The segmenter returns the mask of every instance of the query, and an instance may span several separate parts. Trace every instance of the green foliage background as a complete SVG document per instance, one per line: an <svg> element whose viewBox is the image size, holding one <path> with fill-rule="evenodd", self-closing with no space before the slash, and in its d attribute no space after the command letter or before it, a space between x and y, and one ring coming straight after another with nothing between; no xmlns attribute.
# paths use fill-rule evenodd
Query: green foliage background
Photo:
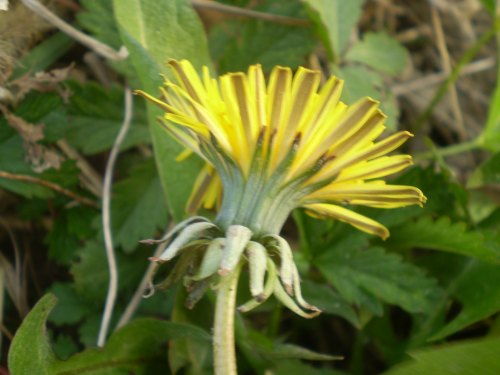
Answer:
<svg viewBox="0 0 500 375"><path fill-rule="evenodd" d="M409 51L385 30L363 30L355 42L351 37L367 5L363 0L258 1L252 10L303 20L301 26L259 20L226 18L205 28L188 0L82 0L73 25L114 48L125 46L130 54L126 60L105 62L110 82L75 75L21 95L14 102L5 104L0 123L0 172L43 179L95 202L96 206L82 204L43 185L0 176L0 195L5 201L5 215L29 224L29 231L13 230L8 219L0 222L8 235L1 237L3 285L8 295L3 302L3 326L16 333L12 341L3 338L3 362L13 374L206 374L211 374L210 332L213 297L209 292L192 311L185 308L182 284L142 301L131 322L113 332L104 349L94 348L109 280L103 241L99 188L105 162L123 120L124 85L156 93L169 58L188 58L199 70L204 64L217 73L247 69L250 64L261 63L267 73L275 64L296 67L309 63L311 56L320 56L320 66L347 80L343 100L350 103L366 94L380 100L388 116L388 131L397 130L400 107L386 80L402 74L409 61ZM420 155L416 166L396 178L396 182L420 187L429 199L425 206L392 210L358 209L389 227L392 236L385 242L338 222L318 221L297 210L286 226L284 235L295 244L295 256L302 275L306 299L323 310L321 317L305 322L271 300L254 312L237 316L236 331L240 374L378 374L500 374L500 216L499 201L489 192L498 190L500 179L500 87L497 83L492 94L488 115L480 134L469 143L482 156L467 181L457 179L443 152L429 143L429 152ZM112 227L119 272L119 296L112 323L114 329L141 280L153 250L137 241L160 236L167 226L186 217L185 204L202 161L191 157L179 164L174 160L182 149L156 122L161 111L134 97L132 126L121 148L112 195ZM81 46L56 30L26 52L4 85L8 90L21 90L17 78L33 79L36 72L63 66L76 58L76 70L81 69ZM43 162L50 151L59 155L62 163L38 171L28 151L39 150ZM34 140L13 125L7 113L42 131L42 138ZM482 2L490 15L492 37L499 31L494 0ZM422 144L423 133L416 127L416 143ZM244 8L248 1L223 2ZM79 157L75 159L62 150L70 148ZM30 236L20 246L19 235ZM22 264L31 264L31 273ZM241 300L247 298L242 287Z"/></svg>

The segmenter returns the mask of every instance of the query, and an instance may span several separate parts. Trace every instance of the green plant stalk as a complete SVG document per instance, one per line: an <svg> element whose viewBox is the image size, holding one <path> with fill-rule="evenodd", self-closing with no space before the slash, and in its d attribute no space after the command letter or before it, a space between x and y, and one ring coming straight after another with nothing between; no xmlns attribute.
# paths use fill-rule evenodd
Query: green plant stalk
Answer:
<svg viewBox="0 0 500 375"><path fill-rule="evenodd" d="M236 302L237 288L241 265L230 274L222 278L217 290L216 297L216 302L214 324L213 343L214 371L215 375L237 375L237 369L234 334L234 323Z"/></svg>
<svg viewBox="0 0 500 375"><path fill-rule="evenodd" d="M430 117L435 108L447 92L449 88L458 78L463 68L474 58L484 45L488 43L496 34L500 27L500 19L496 19L490 29L480 37L472 47L464 53L456 65L447 79L442 83L424 112L417 118L412 127L413 132L417 133L421 127Z"/></svg>
<svg viewBox="0 0 500 375"><path fill-rule="evenodd" d="M432 150L423 152L419 154L415 155L414 160L419 161L424 160L432 158L437 155L441 157L449 156L459 154L465 152L472 151L481 147L480 141L477 139L475 139L470 141L464 142L446 147L434 149Z"/></svg>

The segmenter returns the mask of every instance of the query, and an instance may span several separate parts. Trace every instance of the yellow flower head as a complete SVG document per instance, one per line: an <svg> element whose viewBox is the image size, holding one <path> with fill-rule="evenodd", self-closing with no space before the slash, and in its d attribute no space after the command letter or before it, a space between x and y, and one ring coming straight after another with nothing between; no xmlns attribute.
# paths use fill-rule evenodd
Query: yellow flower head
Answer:
<svg viewBox="0 0 500 375"><path fill-rule="evenodd" d="M260 65L252 65L246 74L241 72L225 74L217 79L211 77L207 67L200 78L190 62L173 60L168 63L174 74L175 80L165 79L161 100L140 91L136 91L165 110L165 126L171 134L190 150L202 157L207 163L198 178L189 203L191 207L203 206L209 209L218 203L221 207L215 224L224 229L231 225L245 225L255 234L278 234L291 209L302 207L313 215L334 218L350 224L364 231L385 238L389 235L387 228L375 221L345 208L346 204L391 208L424 203L426 199L420 189L410 186L388 185L381 178L403 170L413 163L409 155L387 155L413 135L406 131L398 132L381 140L377 140L385 128L384 123L386 116L380 111L378 102L370 98L364 98L349 106L340 101L343 81L332 76L320 87L321 72L300 67L295 74L287 67L274 67L267 84Z"/></svg>

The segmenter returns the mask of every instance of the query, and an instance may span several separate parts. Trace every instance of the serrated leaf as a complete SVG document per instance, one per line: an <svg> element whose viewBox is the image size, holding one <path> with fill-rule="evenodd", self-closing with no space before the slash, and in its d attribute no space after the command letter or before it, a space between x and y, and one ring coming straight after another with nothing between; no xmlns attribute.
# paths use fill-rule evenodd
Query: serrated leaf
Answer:
<svg viewBox="0 0 500 375"><path fill-rule="evenodd" d="M387 226L390 230L414 218L432 215L433 217L448 216L457 221L462 219L460 209L465 206L467 194L463 187L454 182L450 176L443 172L436 172L432 166L425 168L413 167L391 182L394 184L415 186L421 189L428 198L427 202L421 207L416 205L402 208L386 210L359 208L360 212ZM395 234L391 232L391 237Z"/></svg>
<svg viewBox="0 0 500 375"><path fill-rule="evenodd" d="M303 63L306 57L315 47L316 41L312 32L309 28L295 27L257 20L248 20L243 24L239 21L227 21L219 24L212 28L210 35L210 45L213 58L219 61L219 74L231 71L246 71L249 65L258 63L262 65L265 71L269 71L276 65L290 66L293 70ZM302 10L301 3L289 2L270 1L255 9L263 12L299 18Z"/></svg>
<svg viewBox="0 0 500 375"><path fill-rule="evenodd" d="M8 356L8 364L12 375L34 374L47 375L53 375L49 370L51 365L55 363L57 359L51 349L46 332L45 323L48 316L55 305L57 300L52 294L48 294L41 299L29 313L17 331L15 336L11 344Z"/></svg>
<svg viewBox="0 0 500 375"><path fill-rule="evenodd" d="M165 205L159 178L153 161L151 160L136 166L131 170L129 177L115 184L113 189L112 212L112 223L114 230L116 244L120 246L126 251L131 251L136 248L139 240L152 237L157 229L161 228L166 226L167 218L167 211Z"/></svg>
<svg viewBox="0 0 500 375"><path fill-rule="evenodd" d="M346 60L362 63L378 71L392 75L396 75L402 72L408 61L408 53L404 47L395 39L385 33L366 33L361 41L353 45L346 54Z"/></svg>
<svg viewBox="0 0 500 375"><path fill-rule="evenodd" d="M69 122L65 130L65 137L71 145L86 154L94 154L111 148L122 125L124 115L123 110L124 96L123 89L116 86L107 89L95 83L89 82L84 85L80 85L75 82L68 83L73 93L70 99L68 118ZM144 106L138 98L134 98L133 105L133 116L130 128L121 146L122 151L141 143L150 143L150 138Z"/></svg>
<svg viewBox="0 0 500 375"><path fill-rule="evenodd" d="M490 316L500 311L500 266L497 265L487 264L471 260L464 269L453 282L451 292L456 299L461 303L462 307L459 313L454 319L432 336L431 340L438 340L450 335L466 327Z"/></svg>
<svg viewBox="0 0 500 375"><path fill-rule="evenodd" d="M59 302L52 311L49 317L49 321L59 325L76 323L82 319L88 311L88 306L77 294L71 284L67 283L54 283L50 289L50 290L56 297Z"/></svg>
<svg viewBox="0 0 500 375"><path fill-rule="evenodd" d="M448 217L442 217L435 221L429 217L423 217L414 222L409 222L392 230L391 236L387 241L390 246L409 248L421 248L445 251L473 257L487 262L500 263L500 246L494 234L484 231L475 230L469 231L464 223L453 223Z"/></svg>
<svg viewBox="0 0 500 375"><path fill-rule="evenodd" d="M353 308L349 305L345 299L336 292L326 285L323 285L305 280L302 283L302 293L308 302L317 307L325 314L330 314L340 316L347 320L354 326L358 328L360 327L359 319Z"/></svg>
<svg viewBox="0 0 500 375"><path fill-rule="evenodd" d="M336 75L345 80L344 88L342 94L342 100L349 104L353 103L359 99L368 96L380 101L381 108L387 116L385 124L390 131L395 131L397 128L397 121L399 117L399 109L398 104L395 98L385 87L381 76L377 73L368 69L363 66L344 66L346 67L332 69Z"/></svg>
<svg viewBox="0 0 500 375"><path fill-rule="evenodd" d="M75 288L79 295L89 301L104 301L107 290L105 286L108 286L109 274L108 265L103 242L89 241L84 247L78 250L79 260L74 262L69 270L73 275L75 283ZM125 255L119 251L115 251L118 266L119 286L119 290L124 290L135 287L139 281L147 264L147 255L137 252L132 255Z"/></svg>
<svg viewBox="0 0 500 375"><path fill-rule="evenodd" d="M497 357L500 351L500 338L486 338L479 340L472 340L449 344L438 347L432 347L408 353L414 360L401 364L383 374L386 375L422 375L426 374L453 375L461 374L468 375L478 374L487 375L494 375L500 373L500 362Z"/></svg>
<svg viewBox="0 0 500 375"><path fill-rule="evenodd" d="M199 68L203 65L210 66L210 61L207 44L202 25L187 0L176 0L156 2L144 0L114 0L113 5L115 16L123 42L127 48L143 89L154 95L158 92L158 87L163 83L159 73L170 74L165 63L170 58L180 59L185 58L191 61L195 67ZM202 165L201 161L194 158L190 158L182 163L176 163L175 158L182 149L164 130L157 122L157 118L163 113L153 105L148 104L148 119L158 169L167 204L175 219L179 220L184 216L186 203L196 176Z"/></svg>
<svg viewBox="0 0 500 375"><path fill-rule="evenodd" d="M9 126L5 124L4 119L0 117L0 170L23 175L35 175L30 166L26 161L24 157L23 142L20 136L13 131ZM53 193L48 189L39 185L35 184L18 181L0 177L0 187L14 192L29 198L35 197L44 198L52 197Z"/></svg>
<svg viewBox="0 0 500 375"><path fill-rule="evenodd" d="M325 48L329 51L330 59L338 62L338 58L347 46L353 28L361 15L361 8L364 0L353 0L349 1L337 0L305 0L305 3L309 5L312 10L311 15L311 19L315 24L323 41Z"/></svg>
<svg viewBox="0 0 500 375"><path fill-rule="evenodd" d="M395 304L412 313L425 313L432 310L434 301L440 294L440 290L437 286L435 280L426 276L422 270L411 264L403 262L399 255L386 253L383 248L373 247L365 250L361 249L345 248L341 245L330 248L314 261L315 264L323 274L339 291L348 301L360 305L365 304L374 314L382 314L379 306L373 304L372 298L376 297L388 303Z"/></svg>

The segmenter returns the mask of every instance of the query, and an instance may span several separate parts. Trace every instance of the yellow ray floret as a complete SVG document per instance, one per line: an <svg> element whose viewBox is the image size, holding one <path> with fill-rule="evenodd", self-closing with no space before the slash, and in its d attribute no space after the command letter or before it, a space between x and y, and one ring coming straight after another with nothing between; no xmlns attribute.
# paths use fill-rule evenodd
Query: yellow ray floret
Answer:
<svg viewBox="0 0 500 375"><path fill-rule="evenodd" d="M211 208L222 204L222 208L232 205L223 203L225 198L249 204L249 210L257 213L237 216L241 218L266 218L270 215L258 214L258 205L266 205L274 209L303 207L313 215L334 218L348 223L364 231L386 238L390 234L384 226L339 205L349 204L385 208L391 208L423 204L426 198L419 189L409 186L387 185L381 178L398 172L413 164L410 155L388 155L412 136L408 131L398 132L380 140L386 117L380 110L378 102L370 98L364 98L349 106L340 101L343 81L332 76L320 87L321 72L300 67L294 74L290 68L275 66L266 82L261 65L252 65L246 73L230 73L217 78L211 77L206 66L200 77L189 61L172 61L168 63L175 76L174 81L166 78L160 100L140 91L136 92L159 106L166 112L163 121L170 133L190 150L204 158L207 164L198 177L189 202L190 210L199 207Z"/></svg>

